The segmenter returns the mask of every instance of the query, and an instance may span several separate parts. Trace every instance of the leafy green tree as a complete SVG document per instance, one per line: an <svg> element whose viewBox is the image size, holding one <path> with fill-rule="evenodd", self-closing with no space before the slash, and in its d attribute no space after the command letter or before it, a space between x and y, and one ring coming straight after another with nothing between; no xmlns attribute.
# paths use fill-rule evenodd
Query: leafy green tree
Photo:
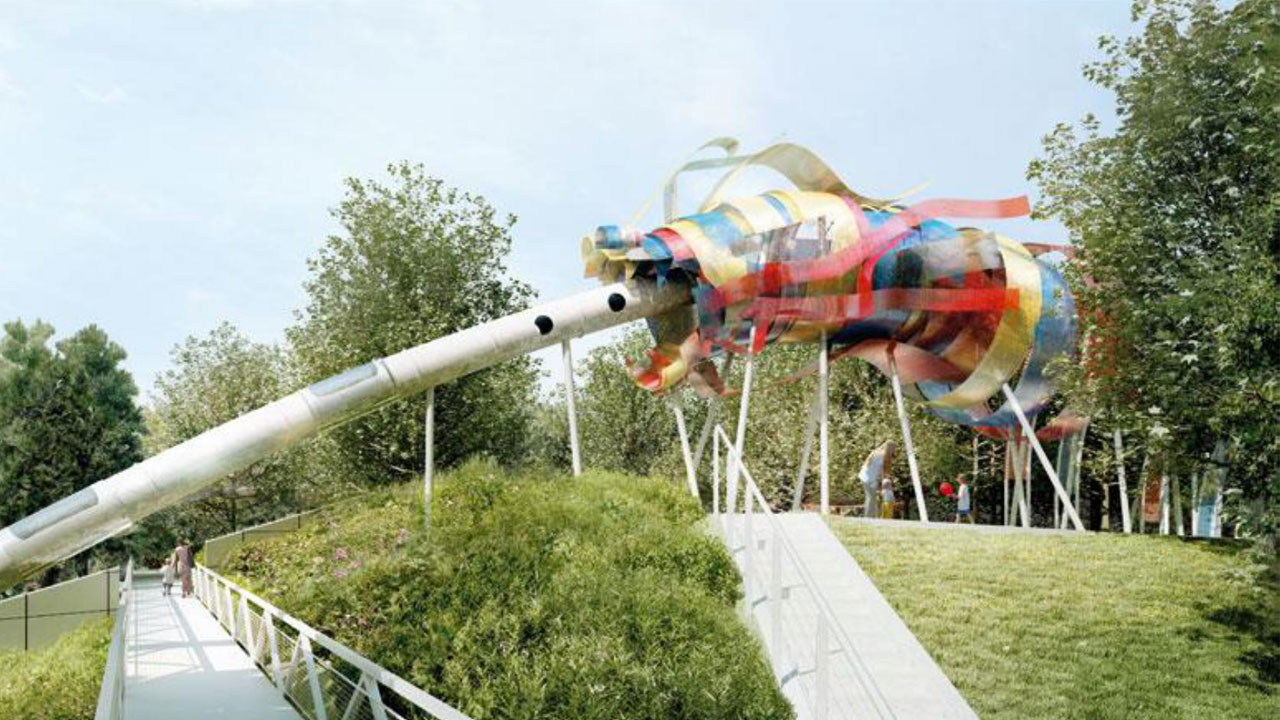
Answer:
<svg viewBox="0 0 1280 720"><path fill-rule="evenodd" d="M504 261L510 251L513 216L501 217L482 197L449 187L417 165L402 163L388 167L389 181L348 179L344 198L333 212L343 234L330 236L319 253L308 262L311 274L304 284L309 302L287 334L306 380L315 381L345 369L525 308L534 294L529 286L507 276ZM524 358L450 382L436 390L436 463L447 467L480 452L510 464L524 457L537 377L533 361ZM381 407L367 416L331 431L339 472L356 482L387 483L422 471L424 418L421 399L407 399Z"/></svg>
<svg viewBox="0 0 1280 720"><path fill-rule="evenodd" d="M644 329L634 329L613 343L593 349L582 364L577 406L584 465L597 469L617 471L642 476L652 473L666 454L680 461L674 416L666 399L656 397L636 385L626 364L627 358L637 357L652 344L652 337ZM684 479L683 464L675 475L669 461L665 470L678 478ZM561 403L555 411L563 417L565 411ZM698 415L689 409L691 423ZM689 432L697 432L696 424Z"/></svg>
<svg viewBox="0 0 1280 720"><path fill-rule="evenodd" d="M1243 517L1242 531L1275 532L1280 525L1280 335L1280 21L1280 6L1272 0L1250 0L1225 6L1203 0L1144 0L1133 4L1133 18L1146 24L1132 39L1101 38L1102 59L1085 67L1085 78L1115 93L1118 125L1109 131L1095 118L1087 117L1077 126L1060 124L1044 140L1044 155L1031 164L1027 175L1041 187L1043 198L1036 214L1061 220L1068 228L1077 254L1070 274L1089 342L1089 361L1070 374L1072 403L1092 414L1099 429L1121 428L1184 479L1201 467L1218 439L1228 439L1233 450L1230 481L1241 494L1231 507Z"/></svg>
<svg viewBox="0 0 1280 720"><path fill-rule="evenodd" d="M98 327L91 325L49 347L55 328L39 320L28 326L17 320L6 324L0 343L0 498L0 525L7 525L101 479L117 473L141 459L142 418L135 401L137 390L130 374L120 366L127 354ZM83 554L71 564L81 572L87 570L89 554ZM112 543L98 552L111 556L119 546ZM45 579L54 581L59 571L55 568Z"/></svg>
<svg viewBox="0 0 1280 720"><path fill-rule="evenodd" d="M147 419L149 430L147 452L153 454L191 438L283 396L297 388L296 375L286 351L275 345L255 343L229 323L223 323L204 337L191 336L171 351L172 367L157 378ZM305 445L262 460L236 472L182 504L159 515L148 527L170 534L169 542L181 535L191 539L211 537L297 511L322 500L332 489L308 456L312 446Z"/></svg>

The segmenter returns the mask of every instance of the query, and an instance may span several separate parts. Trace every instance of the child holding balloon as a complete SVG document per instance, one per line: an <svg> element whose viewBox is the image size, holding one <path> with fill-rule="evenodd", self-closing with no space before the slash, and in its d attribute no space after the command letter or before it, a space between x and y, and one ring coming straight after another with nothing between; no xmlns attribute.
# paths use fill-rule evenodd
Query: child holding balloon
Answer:
<svg viewBox="0 0 1280 720"><path fill-rule="evenodd" d="M961 475L956 478L959 488L956 494L957 505L955 522L958 523L964 521L974 525L971 509L971 493L969 485L964 475Z"/></svg>

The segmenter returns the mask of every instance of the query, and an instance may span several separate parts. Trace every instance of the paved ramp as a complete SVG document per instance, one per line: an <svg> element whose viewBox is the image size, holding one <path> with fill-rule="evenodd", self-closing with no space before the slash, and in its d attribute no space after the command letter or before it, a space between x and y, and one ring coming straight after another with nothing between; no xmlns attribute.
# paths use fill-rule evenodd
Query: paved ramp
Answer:
<svg viewBox="0 0 1280 720"><path fill-rule="evenodd" d="M126 678L124 720L180 719L185 720L299 720L299 716L266 679L246 655L195 597L163 596L160 584L153 578L136 578L135 583L135 625L127 629Z"/></svg>
<svg viewBox="0 0 1280 720"><path fill-rule="evenodd" d="M971 720L978 717L817 513L789 513L775 516L854 648L855 658L841 658L837 642L829 642L829 718L887 718L931 720ZM802 720L815 717L817 691L815 647L818 641L818 607L792 563L780 562L783 605L777 615L781 631L775 634L770 600L773 538L765 517L758 514L753 518L755 547L750 560L755 581L747 594L752 616L767 647L782 688ZM732 550L741 569L747 564L743 516L737 514Z"/></svg>

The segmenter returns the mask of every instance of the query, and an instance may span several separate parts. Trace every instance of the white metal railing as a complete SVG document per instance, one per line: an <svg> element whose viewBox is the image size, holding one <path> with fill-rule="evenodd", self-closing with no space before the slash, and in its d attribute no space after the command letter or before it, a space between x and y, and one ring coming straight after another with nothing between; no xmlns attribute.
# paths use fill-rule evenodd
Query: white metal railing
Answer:
<svg viewBox="0 0 1280 720"><path fill-rule="evenodd" d="M334 639L323 634L265 600L199 563L195 570L196 596L261 669L270 681L304 716L313 720L406 720L425 715L442 720L471 720L468 716Z"/></svg>
<svg viewBox="0 0 1280 720"><path fill-rule="evenodd" d="M871 709L881 718L896 717L858 652L852 640L810 572L722 426L716 425L713 454L712 508L731 551L737 553L737 542L742 541L741 573L748 607L753 609L758 602L767 602L766 641L775 674L783 685L805 675L812 674L811 692L807 693L811 715L816 720L827 720L831 710L832 658L843 662L863 691ZM788 639L808 633L786 632L814 626L814 644L812 648L786 646ZM725 474L720 476L720 446L725 448ZM763 514L768 532L756 527L755 517ZM767 554L768 570L757 567L760 554ZM789 586L784 583L784 574L789 573L796 580ZM721 510L721 482L725 486L723 514ZM742 478L740 494L738 477Z"/></svg>
<svg viewBox="0 0 1280 720"><path fill-rule="evenodd" d="M112 634L94 718L98 720L118 720L123 717L124 705L126 638L130 618L133 614L132 584L133 580L133 560L126 564L124 581L120 589L120 597L113 624Z"/></svg>

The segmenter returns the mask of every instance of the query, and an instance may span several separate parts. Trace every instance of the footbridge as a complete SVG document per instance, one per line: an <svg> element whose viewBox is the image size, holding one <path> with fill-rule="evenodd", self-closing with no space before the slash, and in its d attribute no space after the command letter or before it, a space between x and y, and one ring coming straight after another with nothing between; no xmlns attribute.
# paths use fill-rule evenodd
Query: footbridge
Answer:
<svg viewBox="0 0 1280 720"><path fill-rule="evenodd" d="M324 634L201 564L194 572L194 595L164 594L157 573L134 573L132 563L127 570L94 720L224 720L228 718L263 720L404 720L423 716L440 720L470 720L468 716L340 642Z"/></svg>

